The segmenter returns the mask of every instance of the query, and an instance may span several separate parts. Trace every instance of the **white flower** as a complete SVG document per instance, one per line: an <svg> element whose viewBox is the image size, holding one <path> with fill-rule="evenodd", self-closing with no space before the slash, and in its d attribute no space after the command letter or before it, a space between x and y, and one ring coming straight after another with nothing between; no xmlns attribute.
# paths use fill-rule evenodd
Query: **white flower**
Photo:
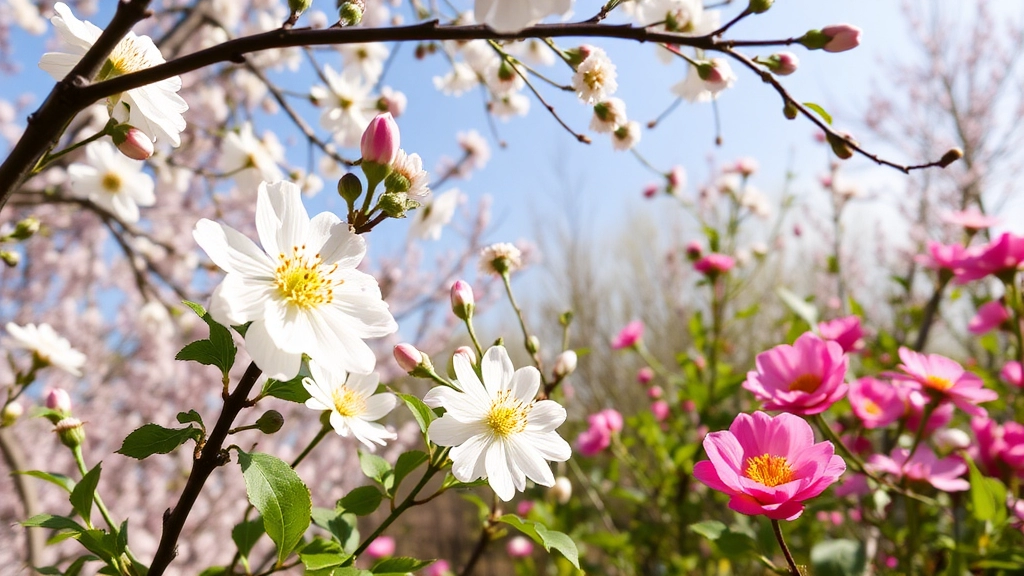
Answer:
<svg viewBox="0 0 1024 576"><path fill-rule="evenodd" d="M357 147L364 131L372 118L367 111L374 108L375 102L369 99L370 86L355 79L338 74L330 65L325 65L323 71L329 87L315 86L311 89L311 96L325 107L320 117L320 126L333 133L334 140L343 147Z"/></svg>
<svg viewBox="0 0 1024 576"><path fill-rule="evenodd" d="M467 132L459 132L456 137L459 145L466 154L466 161L471 168L478 169L483 169L486 165L490 158L491 152L487 141L475 130L470 130Z"/></svg>
<svg viewBox="0 0 1024 576"><path fill-rule="evenodd" d="M456 188L435 197L433 201L415 210L409 232L410 237L433 240L440 240L443 227L451 221L462 198L461 194Z"/></svg>
<svg viewBox="0 0 1024 576"><path fill-rule="evenodd" d="M387 440L394 440L398 436L375 421L385 416L395 407L397 400L396 395L389 393L374 394L379 384L379 375L375 373L366 375L348 374L328 370L319 364L311 361L309 367L312 378L307 377L302 380L302 385L312 397L305 402L306 407L315 410L330 410L330 424L340 436L347 437L351 434L373 452L377 445L384 446Z"/></svg>
<svg viewBox="0 0 1024 576"><path fill-rule="evenodd" d="M734 85L737 78L727 60L720 58L713 58L710 62L713 69L708 79L703 79L695 66L689 64L687 75L684 80L674 85L670 91L690 102L708 102L717 98L720 92Z"/></svg>
<svg viewBox="0 0 1024 576"><path fill-rule="evenodd" d="M639 123L635 121L630 121L625 124L617 128L612 134L612 145L614 150L623 151L633 148L641 139L641 129Z"/></svg>
<svg viewBox="0 0 1024 576"><path fill-rule="evenodd" d="M84 354L72 348L68 340L58 335L50 325L45 323L39 325L31 324L20 326L12 322L7 322L6 329L11 338L3 338L3 345L10 349L22 349L30 351L41 360L51 365L62 369L75 376L81 376L81 369L87 359Z"/></svg>
<svg viewBox="0 0 1024 576"><path fill-rule="evenodd" d="M434 76L433 82L436 89L440 90L447 95L459 96L465 92L473 88L478 84L479 80L478 76L468 64L464 62L457 62L453 64L452 71L444 76Z"/></svg>
<svg viewBox="0 0 1024 576"><path fill-rule="evenodd" d="M260 184L256 208L256 226L263 252L249 239L232 228L204 219L197 223L193 236L214 262L228 273L213 293L210 314L221 324L240 325L251 322L245 335L246 350L270 379L289 380L298 373L303 352L315 361L348 372L367 374L374 369L375 355L362 339L386 336L398 329L374 277L356 269L366 252L365 240L354 233L334 213L324 212L310 220L302 203L298 186L289 182Z"/></svg>
<svg viewBox="0 0 1024 576"><path fill-rule="evenodd" d="M626 124L627 121L625 101L614 97L598 103L594 105L594 113L590 125L590 129L598 133L608 133L612 132L622 125Z"/></svg>
<svg viewBox="0 0 1024 576"><path fill-rule="evenodd" d="M489 107L492 113L499 118L506 121L515 115L523 116L527 114L530 106L530 99L521 93L508 93L499 96L488 103Z"/></svg>
<svg viewBox="0 0 1024 576"><path fill-rule="evenodd" d="M700 35L712 32L715 28L707 29L708 25L705 21L705 13L702 0L640 0L636 7L636 18L643 26L649 26L657 24L654 29L693 35Z"/></svg>
<svg viewBox="0 0 1024 576"><path fill-rule="evenodd" d="M509 32L520 30L538 22L549 15L564 14L570 10L573 0L475 0L474 13L476 21L487 24L498 31Z"/></svg>
<svg viewBox="0 0 1024 576"><path fill-rule="evenodd" d="M404 177L409 183L408 189L404 191L410 198L422 203L432 194L428 186L429 182L428 174L422 167L422 161L418 153L408 154L400 148L394 160L391 165L392 173Z"/></svg>
<svg viewBox="0 0 1024 576"><path fill-rule="evenodd" d="M279 142L272 132L265 132L264 140L256 139L250 122L245 122L238 132L231 131L224 137L222 150L218 165L219 170L223 173L232 175L240 189L249 190L256 189L261 181L277 181L284 177L277 163L283 152Z"/></svg>
<svg viewBox="0 0 1024 576"><path fill-rule="evenodd" d="M341 54L344 62L343 73L363 78L367 83L373 83L377 81L383 72L383 65L389 54L387 47L381 43L356 43L337 46Z"/></svg>
<svg viewBox="0 0 1024 576"><path fill-rule="evenodd" d="M515 245L508 243L496 243L482 249L479 264L480 271L486 274L499 275L515 272L522 267L522 253Z"/></svg>
<svg viewBox="0 0 1024 576"><path fill-rule="evenodd" d="M75 195L88 199L105 210L112 213L125 224L138 222L140 215L138 206L151 206L155 204L154 181L149 175L142 172L143 162L129 159L116 150L113 145L106 141L100 141L87 145L86 150L87 164L76 163L68 166L68 173L71 189Z"/></svg>
<svg viewBox="0 0 1024 576"><path fill-rule="evenodd" d="M180 77L176 76L110 97L107 101L110 116L120 122L129 124L142 131L153 140L166 140L176 147L180 145L180 134L185 128L186 124L182 114L188 110L188 104L177 94L182 85ZM38 66L57 80L63 79L73 68L98 39L102 31L90 22L78 20L63 1L53 5L57 15L50 19L71 53L54 52L43 54ZM159 50L149 36L136 36L133 32L129 32L116 46L101 70L98 80L104 80L149 68L165 62Z"/></svg>
<svg viewBox="0 0 1024 576"><path fill-rule="evenodd" d="M451 446L452 473L459 481L468 482L481 478L487 479L494 492L504 501L512 500L516 491L524 491L526 477L543 486L554 486L555 479L546 461L563 462L571 456L571 446L554 430L566 420L566 410L552 400L535 401L541 380L539 372L531 366L515 370L504 347L496 346L487 350L480 364L483 384L464 355L454 355L453 362L459 390L436 386L424 398L428 405L445 407L446 411L443 417L431 423L427 431L431 441L442 446Z"/></svg>
<svg viewBox="0 0 1024 576"><path fill-rule="evenodd" d="M536 66L550 66L556 63L556 56L554 51L546 43L539 39L532 38L506 46L507 52L516 56L528 64Z"/></svg>
<svg viewBox="0 0 1024 576"><path fill-rule="evenodd" d="M616 74L616 67L607 56L603 49L588 45L589 54L578 67L572 78L572 85L578 96L584 103L591 104L604 100L610 96L617 90Z"/></svg>

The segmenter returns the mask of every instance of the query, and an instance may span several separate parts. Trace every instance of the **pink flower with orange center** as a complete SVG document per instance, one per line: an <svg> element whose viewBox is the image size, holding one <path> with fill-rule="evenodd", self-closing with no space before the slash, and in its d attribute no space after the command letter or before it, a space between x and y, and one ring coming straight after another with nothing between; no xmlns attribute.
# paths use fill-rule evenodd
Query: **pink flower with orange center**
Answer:
<svg viewBox="0 0 1024 576"><path fill-rule="evenodd" d="M858 350L864 346L863 335L864 337L864 331L861 325L860 317L854 315L840 318L818 324L818 332L823 339L837 342L842 348L844 352L849 352Z"/></svg>
<svg viewBox="0 0 1024 576"><path fill-rule="evenodd" d="M922 354L901 346L899 353L900 359L904 362L898 366L905 374L892 374L893 377L904 381L909 388L926 392L939 397L944 401L950 401L970 416L986 416L987 412L976 404L997 399L999 395L994 391L985 389L981 378L967 371L957 362L937 354Z"/></svg>
<svg viewBox="0 0 1024 576"><path fill-rule="evenodd" d="M891 457L879 454L872 456L867 465L870 471L890 474L898 479L906 478L910 480L927 482L937 489L946 492L964 491L970 489L970 484L960 477L967 471L968 467L960 458L954 456L939 459L929 447L923 445L918 447L911 458L907 448L898 448L894 450Z"/></svg>
<svg viewBox="0 0 1024 576"><path fill-rule="evenodd" d="M799 417L784 413L774 417L762 412L739 414L728 430L709 433L702 442L710 460L698 462L694 468L694 476L707 486L730 496L729 508L737 512L749 515L765 515L774 520L794 520L802 514L805 500L818 496L845 472L846 466L842 458L834 454L834 446L829 442L815 443L810 425Z"/></svg>
<svg viewBox="0 0 1024 576"><path fill-rule="evenodd" d="M904 404L894 385L869 377L864 377L850 383L848 398L854 413L860 418L866 428L871 429L888 426L903 416L905 409Z"/></svg>
<svg viewBox="0 0 1024 576"><path fill-rule="evenodd" d="M848 360L839 344L833 341L827 342L809 332L800 336L793 345L781 345L760 354L756 358L757 371L749 371L743 386L763 402L763 409L784 411L799 415L811 415L821 413L846 395L848 387L844 380L847 370Z"/></svg>

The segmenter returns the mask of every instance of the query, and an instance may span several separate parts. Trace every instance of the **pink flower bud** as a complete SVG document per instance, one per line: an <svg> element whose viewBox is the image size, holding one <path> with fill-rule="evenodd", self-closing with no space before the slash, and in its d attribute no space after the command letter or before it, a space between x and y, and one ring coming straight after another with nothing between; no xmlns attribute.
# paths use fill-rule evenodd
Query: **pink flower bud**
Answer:
<svg viewBox="0 0 1024 576"><path fill-rule="evenodd" d="M692 399L688 399L681 402L680 406L683 411L688 412L692 412L696 410L696 404Z"/></svg>
<svg viewBox="0 0 1024 576"><path fill-rule="evenodd" d="M58 411L63 413L70 414L72 409L72 404L68 393L64 390L60 388L53 388L48 393L46 399L46 407L51 410Z"/></svg>
<svg viewBox="0 0 1024 576"><path fill-rule="evenodd" d="M394 356L396 361L401 368L408 373L413 372L423 361L423 355L419 350L410 344L406 343L402 343L394 347Z"/></svg>
<svg viewBox="0 0 1024 576"><path fill-rule="evenodd" d="M721 273L729 272L735 265L735 260L731 257L727 255L713 253L705 256L694 263L694 267L697 271L709 276L715 276Z"/></svg>
<svg viewBox="0 0 1024 576"><path fill-rule="evenodd" d="M375 117L365 130L361 139L361 150L363 161L385 165L389 165L394 161L400 146L400 135L398 127L390 112L386 112Z"/></svg>
<svg viewBox="0 0 1024 576"><path fill-rule="evenodd" d="M365 551L367 555L373 558L382 558L389 557L394 555L396 546L394 538L387 536L379 536L367 547Z"/></svg>
<svg viewBox="0 0 1024 576"><path fill-rule="evenodd" d="M783 76L789 75L797 71L799 64L799 59L794 53L785 51L784 52L780 52L772 56L772 59L775 65L772 69L776 74Z"/></svg>
<svg viewBox="0 0 1024 576"><path fill-rule="evenodd" d="M642 385L646 385L650 383L654 376L653 368L648 367L643 367L638 370L636 378L638 383Z"/></svg>
<svg viewBox="0 0 1024 576"><path fill-rule="evenodd" d="M862 30L855 26L847 24L839 24L825 27L821 31L822 34L830 38L823 48L826 52L841 52L853 49L859 46Z"/></svg>
<svg viewBox="0 0 1024 576"><path fill-rule="evenodd" d="M454 315L463 320L467 320L472 317L473 312L475 305L475 300L472 287L466 282L462 280L458 280L452 285L451 292L451 304Z"/></svg>
<svg viewBox="0 0 1024 576"><path fill-rule="evenodd" d="M742 157L737 160L735 164L735 171L743 176L748 177L756 173L759 168L759 164L756 159L749 157Z"/></svg>
<svg viewBox="0 0 1024 576"><path fill-rule="evenodd" d="M703 252L703 248L701 242L697 240L692 240L685 247L687 258L693 261L698 260L702 256Z"/></svg>
<svg viewBox="0 0 1024 576"><path fill-rule="evenodd" d="M475 365L477 361L476 355L473 349L468 346L461 346L455 350L454 355L463 355L470 363Z"/></svg>
<svg viewBox="0 0 1024 576"><path fill-rule="evenodd" d="M629 348L637 344L642 338L644 330L644 324L638 319L627 324L613 340L611 347L616 350L620 349Z"/></svg>
<svg viewBox="0 0 1024 576"><path fill-rule="evenodd" d="M663 394L663 389L659 386L655 385L648 389L647 394L650 399L655 400L662 398Z"/></svg>
<svg viewBox="0 0 1024 576"><path fill-rule="evenodd" d="M656 420L660 422L666 420L670 414L670 408L667 402L661 400L651 403L651 410Z"/></svg>
<svg viewBox="0 0 1024 576"><path fill-rule="evenodd" d="M141 131L133 127L127 130L123 135L115 133L113 139L119 151L127 157L136 160L146 160L152 156L154 149L154 145L150 138Z"/></svg>
<svg viewBox="0 0 1024 576"><path fill-rule="evenodd" d="M523 500L518 503L516 510L517 515L521 517L527 517L532 510L534 506L534 502L531 500Z"/></svg>
<svg viewBox="0 0 1024 576"><path fill-rule="evenodd" d="M658 184L651 183L644 187L642 193L645 198L654 198L657 194L659 190Z"/></svg>
<svg viewBox="0 0 1024 576"><path fill-rule="evenodd" d="M521 536L516 536L511 539L506 546L506 550L509 556L513 558L522 558L529 557L533 551L533 543L525 537Z"/></svg>

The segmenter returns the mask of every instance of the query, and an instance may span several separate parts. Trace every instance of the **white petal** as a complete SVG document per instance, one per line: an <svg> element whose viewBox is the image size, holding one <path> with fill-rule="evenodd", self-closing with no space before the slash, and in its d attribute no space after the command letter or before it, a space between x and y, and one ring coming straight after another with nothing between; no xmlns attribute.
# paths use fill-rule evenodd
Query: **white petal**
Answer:
<svg viewBox="0 0 1024 576"><path fill-rule="evenodd" d="M571 456L571 446L555 432L537 433L527 431L520 434L516 439L528 445L538 452L547 460L558 462L562 462L568 460Z"/></svg>
<svg viewBox="0 0 1024 576"><path fill-rule="evenodd" d="M485 467L489 484L500 499L506 502L510 501L515 495L516 489L522 491L525 487L525 480L519 480L518 476L522 476L522 472L517 469L515 463L508 458L503 442L495 441L487 449L485 453Z"/></svg>
<svg viewBox="0 0 1024 576"><path fill-rule="evenodd" d="M311 399L306 401L306 406L314 409L327 410L334 410L333 404L332 391L328 383L323 383L312 378L303 378L301 383L306 391L311 395Z"/></svg>
<svg viewBox="0 0 1024 576"><path fill-rule="evenodd" d="M303 350L317 361L323 363L330 363L339 367L350 373L365 374L371 373L375 366L376 358L369 346L357 336L347 329L346 325L335 321L327 314L309 314L308 323L311 335L308 348Z"/></svg>
<svg viewBox="0 0 1024 576"><path fill-rule="evenodd" d="M493 346L486 351L480 363L483 383L490 398L496 397L498 393L506 388L513 375L515 370L506 350L503 346Z"/></svg>
<svg viewBox="0 0 1024 576"><path fill-rule="evenodd" d="M534 400L540 387L541 381L541 377L539 372L534 366L528 366L516 370L509 385L513 396L523 402L529 403Z"/></svg>
<svg viewBox="0 0 1024 576"><path fill-rule="evenodd" d="M354 392L362 396L367 397L374 394L379 385L380 377L376 372L368 374L360 374L354 373L349 375L346 381L346 386Z"/></svg>
<svg viewBox="0 0 1024 576"><path fill-rule="evenodd" d="M291 254L292 248L303 245L307 239L309 223L309 218L300 196L300 188L291 182L282 181L268 184L264 183L260 185L257 202L256 224L260 241L267 253L274 257L282 253Z"/></svg>
<svg viewBox="0 0 1024 576"><path fill-rule="evenodd" d="M212 317L220 323L227 325L241 325L254 320L263 319L266 301L273 297L272 292L277 289L268 282L259 282L246 278L239 274L229 273L215 290L211 298L209 311Z"/></svg>
<svg viewBox="0 0 1024 576"><path fill-rule="evenodd" d="M367 399L365 412L359 418L368 421L374 421L380 419L392 411L397 403L397 398L394 394L386 393L381 393L373 396Z"/></svg>
<svg viewBox="0 0 1024 576"><path fill-rule="evenodd" d="M138 207L128 194L120 193L115 194L110 194L110 200L114 213L122 222L129 223L134 223L139 221L140 214Z"/></svg>
<svg viewBox="0 0 1024 576"><path fill-rule="evenodd" d="M535 403L532 407L528 415L528 419L527 430L535 432L548 432L554 430L564 422L566 418L566 410L556 402L549 400L545 400Z"/></svg>
<svg viewBox="0 0 1024 576"><path fill-rule="evenodd" d="M452 473L459 480L463 482L469 482L486 476L485 460L484 456L490 442L490 436L486 434L480 434L470 438L460 445L451 449L449 455L453 462L452 467ZM440 421L436 420L432 425Z"/></svg>
<svg viewBox="0 0 1024 576"><path fill-rule="evenodd" d="M459 446L465 443L471 438L478 435L485 435L487 431L485 427L481 424L468 424L457 421L447 414L432 422L428 428L428 435L431 441L441 446Z"/></svg>
<svg viewBox="0 0 1024 576"><path fill-rule="evenodd" d="M389 431L381 424L373 422L367 422L357 418L350 418L348 423L353 435L372 452L376 449L375 443L381 446L386 446L386 441L397 439L397 434Z"/></svg>
<svg viewBox="0 0 1024 576"><path fill-rule="evenodd" d="M512 460L524 471L525 475L536 483L543 486L552 486L554 482L554 477L549 466L541 453L533 448L520 435L506 442L506 447Z"/></svg>
<svg viewBox="0 0 1024 576"><path fill-rule="evenodd" d="M246 350L260 369L270 378L285 381L292 379L298 374L301 363L301 353L286 352L278 347L267 331L265 322L258 320L251 323L246 333L245 342Z"/></svg>
<svg viewBox="0 0 1024 576"><path fill-rule="evenodd" d="M349 423L349 419L342 416L337 412L332 411L329 419L332 426L338 435L345 437L349 436L350 430Z"/></svg>
<svg viewBox="0 0 1024 576"><path fill-rule="evenodd" d="M315 316L285 302L271 299L265 301L264 317L268 332L278 347L290 352L311 354L312 350L317 347L317 335L310 325ZM331 358L322 356L314 359L321 363L321 368L332 365Z"/></svg>
<svg viewBox="0 0 1024 576"><path fill-rule="evenodd" d="M251 240L232 228L202 218L196 225L192 235L200 246L219 267L230 273L242 274L251 278L263 278L269 281L273 279L274 264Z"/></svg>
<svg viewBox="0 0 1024 576"><path fill-rule="evenodd" d="M473 403L479 406L481 411L489 409L491 399L472 366L469 360L462 354L456 354L453 358L453 365L460 386L464 393L469 395L469 400Z"/></svg>

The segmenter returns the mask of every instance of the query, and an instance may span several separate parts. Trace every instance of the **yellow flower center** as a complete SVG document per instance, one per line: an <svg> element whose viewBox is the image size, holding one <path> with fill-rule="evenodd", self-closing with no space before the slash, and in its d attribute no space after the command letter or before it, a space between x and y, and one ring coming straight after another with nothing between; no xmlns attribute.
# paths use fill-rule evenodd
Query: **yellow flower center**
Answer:
<svg viewBox="0 0 1024 576"><path fill-rule="evenodd" d="M603 86L606 82L606 71L603 66L598 66L584 73L583 78L585 84L592 90L596 90Z"/></svg>
<svg viewBox="0 0 1024 576"><path fill-rule="evenodd" d="M744 476L767 487L774 487L793 481L793 472L785 457L765 454L757 457L748 458L746 462L746 468Z"/></svg>
<svg viewBox="0 0 1024 576"><path fill-rule="evenodd" d="M129 37L121 40L111 53L99 76L100 79L107 79L123 75L152 67L154 63L150 61L143 47L136 38Z"/></svg>
<svg viewBox="0 0 1024 576"><path fill-rule="evenodd" d="M512 396L510 391L506 390L501 392L492 403L485 418L485 422L495 435L504 438L523 431L527 424L527 419L530 405L526 405Z"/></svg>
<svg viewBox="0 0 1024 576"><path fill-rule="evenodd" d="M865 399L862 406L864 411L873 416L877 416L881 414L882 410L880 406L876 403L870 400Z"/></svg>
<svg viewBox="0 0 1024 576"><path fill-rule="evenodd" d="M817 390L821 383L821 379L818 375L812 374L803 374L792 381L789 386L789 391L794 391L798 390L807 393L811 393Z"/></svg>
<svg viewBox="0 0 1024 576"><path fill-rule="evenodd" d="M113 172L106 172L101 179L101 187L108 192L112 194L116 194L120 192L122 183L120 176Z"/></svg>
<svg viewBox="0 0 1024 576"><path fill-rule="evenodd" d="M305 310L311 309L333 302L333 287L343 284L343 280L329 278L337 268L337 264L330 266L324 265L319 253L310 257L305 254L306 246L293 246L291 257L283 253L278 256L279 264L275 272L275 283L280 296L291 304Z"/></svg>
<svg viewBox="0 0 1024 576"><path fill-rule="evenodd" d="M343 386L332 391L332 397L335 410L343 417L355 417L365 413L366 409L365 399L360 395L351 390L347 386Z"/></svg>
<svg viewBox="0 0 1024 576"><path fill-rule="evenodd" d="M928 387L940 391L945 391L949 389L953 386L953 382L948 379L931 375L926 378L924 384Z"/></svg>

